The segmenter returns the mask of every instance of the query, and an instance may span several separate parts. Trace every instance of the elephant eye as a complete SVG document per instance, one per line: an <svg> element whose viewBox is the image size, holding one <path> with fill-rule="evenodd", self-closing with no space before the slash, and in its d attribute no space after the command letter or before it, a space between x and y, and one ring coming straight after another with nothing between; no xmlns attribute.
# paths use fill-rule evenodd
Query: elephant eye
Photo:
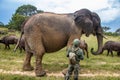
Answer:
<svg viewBox="0 0 120 80"><path fill-rule="evenodd" d="M81 18L85 17L82 15L77 16L80 18Z"/></svg>

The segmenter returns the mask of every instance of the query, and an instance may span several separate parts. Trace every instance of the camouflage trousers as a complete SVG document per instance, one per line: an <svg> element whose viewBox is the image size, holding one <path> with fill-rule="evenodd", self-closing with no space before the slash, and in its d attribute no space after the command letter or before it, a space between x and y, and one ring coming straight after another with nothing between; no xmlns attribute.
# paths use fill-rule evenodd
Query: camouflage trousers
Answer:
<svg viewBox="0 0 120 80"><path fill-rule="evenodd" d="M68 70L65 76L65 80L70 80L70 76L72 75L72 72L74 72L74 80L78 80L79 71L80 69L80 65L78 64L72 65L70 64L68 68Z"/></svg>

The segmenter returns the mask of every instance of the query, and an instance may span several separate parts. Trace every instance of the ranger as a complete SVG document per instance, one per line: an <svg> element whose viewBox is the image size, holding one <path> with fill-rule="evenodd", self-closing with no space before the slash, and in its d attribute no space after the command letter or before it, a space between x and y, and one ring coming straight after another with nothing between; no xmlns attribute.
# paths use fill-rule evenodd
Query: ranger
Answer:
<svg viewBox="0 0 120 80"><path fill-rule="evenodd" d="M74 80L78 80L79 71L80 67L80 63L79 65L80 60L83 60L84 58L82 49L79 48L80 42L80 40L78 39L74 39L74 40L71 47L69 48L68 48L67 52L67 56L69 59L69 63L70 61L67 72L65 76L65 80L69 80L70 78L70 74L71 76L73 71L74 73Z"/></svg>

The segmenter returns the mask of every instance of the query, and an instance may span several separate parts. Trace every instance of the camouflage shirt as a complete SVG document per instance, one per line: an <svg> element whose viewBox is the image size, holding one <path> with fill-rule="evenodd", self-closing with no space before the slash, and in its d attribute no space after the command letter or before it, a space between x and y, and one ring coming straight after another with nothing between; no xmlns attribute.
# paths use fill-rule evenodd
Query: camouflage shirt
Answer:
<svg viewBox="0 0 120 80"><path fill-rule="evenodd" d="M82 49L81 50L78 46L76 49L73 45L71 48L68 48L67 53L67 57L69 57L69 53L72 52L76 54L75 58L78 63L79 61L84 59L84 57Z"/></svg>

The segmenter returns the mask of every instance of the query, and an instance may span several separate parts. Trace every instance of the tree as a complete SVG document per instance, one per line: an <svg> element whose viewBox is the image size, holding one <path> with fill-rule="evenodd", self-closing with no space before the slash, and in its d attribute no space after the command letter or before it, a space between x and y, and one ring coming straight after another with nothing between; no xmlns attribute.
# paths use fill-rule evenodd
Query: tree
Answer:
<svg viewBox="0 0 120 80"><path fill-rule="evenodd" d="M41 10L37 10L37 13L43 13L45 11Z"/></svg>
<svg viewBox="0 0 120 80"><path fill-rule="evenodd" d="M114 32L119 35L120 35L120 28L119 28Z"/></svg>
<svg viewBox="0 0 120 80"><path fill-rule="evenodd" d="M12 21L11 19L8 26L9 29L21 30L21 25L24 21L26 18L27 17L22 15L16 14L15 13L12 17Z"/></svg>
<svg viewBox="0 0 120 80"><path fill-rule="evenodd" d="M14 13L10 21L7 26L8 26L9 29L21 30L21 25L27 17L28 17L37 13L40 13L44 11L40 10L36 10L38 9L34 6L30 5L23 5L19 7L18 8L15 13L15 15Z"/></svg>
<svg viewBox="0 0 120 80"><path fill-rule="evenodd" d="M17 8L19 9L17 9L15 14L18 14L26 16L30 16L37 13L37 8L35 6L29 5L23 5L19 7Z"/></svg>
<svg viewBox="0 0 120 80"><path fill-rule="evenodd" d="M102 27L104 32L106 32L112 28L108 27L104 26L106 27Z"/></svg>
<svg viewBox="0 0 120 80"><path fill-rule="evenodd" d="M0 27L4 27L4 23L0 22Z"/></svg>

